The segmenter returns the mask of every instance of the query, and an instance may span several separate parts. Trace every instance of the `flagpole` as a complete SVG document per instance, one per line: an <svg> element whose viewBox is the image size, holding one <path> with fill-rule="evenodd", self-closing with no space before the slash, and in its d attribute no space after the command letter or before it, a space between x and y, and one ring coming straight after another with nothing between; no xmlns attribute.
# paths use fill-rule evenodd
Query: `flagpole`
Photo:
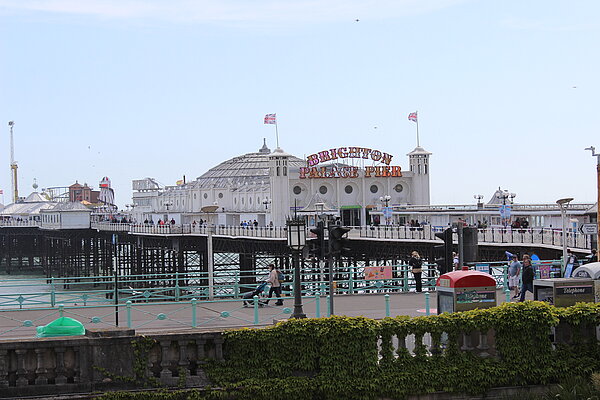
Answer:
<svg viewBox="0 0 600 400"><path fill-rule="evenodd" d="M278 134L277 119L275 119L276 135L276 140L277 148L279 148L279 139Z"/></svg>
<svg viewBox="0 0 600 400"><path fill-rule="evenodd" d="M416 125L417 141L417 147L421 146L420 145L419 138L419 130L418 115L418 111L415 112L415 113L417 117L416 120Z"/></svg>

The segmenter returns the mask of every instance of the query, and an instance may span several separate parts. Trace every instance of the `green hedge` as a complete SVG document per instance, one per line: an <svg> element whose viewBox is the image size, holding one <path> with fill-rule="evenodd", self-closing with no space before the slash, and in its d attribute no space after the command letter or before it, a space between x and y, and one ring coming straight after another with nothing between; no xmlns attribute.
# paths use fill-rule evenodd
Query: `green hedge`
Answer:
<svg viewBox="0 0 600 400"><path fill-rule="evenodd" d="M225 363L209 363L208 373L215 385L221 387L221 391L194 392L185 398L286 399L350 399L403 398L408 395L440 391L475 394L484 392L492 387L555 383L572 376L587 376L600 369L600 347L595 337L586 337L584 328L600 325L600 304L583 304L561 309L539 302L507 303L495 308L434 316L412 318L404 316L379 320L339 317L287 321L264 329L243 329L225 332ZM497 357L482 358L458 348L457 339L463 332L484 331L494 329ZM392 336L414 335L418 338L430 332L434 342L439 343L443 333L448 335L448 345L431 357L424 346L417 346L414 355L402 350L394 353L391 342ZM551 327L561 323L574 326L574 344L553 346L549 335Z"/></svg>

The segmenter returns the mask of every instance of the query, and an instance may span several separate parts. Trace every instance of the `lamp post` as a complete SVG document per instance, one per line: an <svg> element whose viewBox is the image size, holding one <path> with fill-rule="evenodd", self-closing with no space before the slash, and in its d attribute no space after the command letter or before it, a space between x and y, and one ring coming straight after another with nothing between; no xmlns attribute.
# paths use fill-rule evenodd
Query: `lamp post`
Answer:
<svg viewBox="0 0 600 400"><path fill-rule="evenodd" d="M207 214L207 249L208 289L208 297L211 301L214 297L214 269L213 250L213 246L212 237L214 226L213 219L212 217L216 211L220 207L216 204L212 205L208 205L201 208L201 211Z"/></svg>
<svg viewBox="0 0 600 400"><path fill-rule="evenodd" d="M507 190L501 191L500 186L498 190L502 192L496 194L497 198L502 200L502 207L501 216L503 220L503 225L506 227L508 221L506 220L510 219L510 213L507 213L506 202L507 199L510 199L510 204L512 204L514 199L517 195L514 193L509 193Z"/></svg>
<svg viewBox="0 0 600 400"><path fill-rule="evenodd" d="M301 288L300 259L299 255L306 244L306 232L304 219L295 218L286 220L288 245L293 250L294 274L294 310L291 318L299 319L307 317L303 312Z"/></svg>
<svg viewBox="0 0 600 400"><path fill-rule="evenodd" d="M566 269L567 255L566 231L565 219L566 212L568 205L574 198L563 198L556 201L560 208L561 213L562 225L562 234L563 256L563 271L565 267Z"/></svg>
<svg viewBox="0 0 600 400"><path fill-rule="evenodd" d="M380 202L383 204L385 204L385 207L383 211L384 216L386 220L386 225L388 225L390 216L389 209L388 204L389 206L389 201L391 200L391 196L390 195L380 196Z"/></svg>
<svg viewBox="0 0 600 400"><path fill-rule="evenodd" d="M482 200L484 196L480 194L478 194L473 196L477 201L477 207L478 209L483 208L483 203L480 201Z"/></svg>
<svg viewBox="0 0 600 400"><path fill-rule="evenodd" d="M600 234L600 154L595 153L595 149L594 145L589 147L584 150L589 150L592 152L592 156L595 156L597 159L597 222L598 228L597 235ZM600 236L597 236L597 240L596 245L597 247L600 242Z"/></svg>

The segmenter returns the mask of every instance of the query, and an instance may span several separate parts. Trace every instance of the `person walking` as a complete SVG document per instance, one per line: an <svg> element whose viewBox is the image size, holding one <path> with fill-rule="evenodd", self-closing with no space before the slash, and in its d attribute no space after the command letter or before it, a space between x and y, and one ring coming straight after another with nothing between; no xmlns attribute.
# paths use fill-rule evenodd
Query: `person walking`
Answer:
<svg viewBox="0 0 600 400"><path fill-rule="evenodd" d="M412 251L411 256L408 263L412 268L412 272L414 277L416 288L416 292L422 292L422 259L417 251Z"/></svg>
<svg viewBox="0 0 600 400"><path fill-rule="evenodd" d="M520 297L519 302L523 302L525 299L526 291L533 293L533 287L534 273L530 258L528 257L523 259L522 283Z"/></svg>
<svg viewBox="0 0 600 400"><path fill-rule="evenodd" d="M517 255L512 254L512 260L508 268L508 285L510 290L514 290L514 294L513 299L519 298L519 277L521 270L522 264L518 260Z"/></svg>
<svg viewBox="0 0 600 400"><path fill-rule="evenodd" d="M278 299L275 305L283 305L283 301L281 299L281 283L279 280L279 272L274 264L269 264L269 270L270 268L269 276L267 281L271 286L269 291L268 298L265 303L267 305L273 294L274 292Z"/></svg>

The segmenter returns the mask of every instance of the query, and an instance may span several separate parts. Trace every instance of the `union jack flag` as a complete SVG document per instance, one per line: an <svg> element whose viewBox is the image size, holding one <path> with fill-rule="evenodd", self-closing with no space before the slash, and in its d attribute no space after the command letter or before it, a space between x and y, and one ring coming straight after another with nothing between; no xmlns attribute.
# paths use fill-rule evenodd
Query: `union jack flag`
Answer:
<svg viewBox="0 0 600 400"><path fill-rule="evenodd" d="M264 124L276 124L276 114L266 114L264 118Z"/></svg>
<svg viewBox="0 0 600 400"><path fill-rule="evenodd" d="M408 120L412 121L417 122L417 112L413 112L408 115Z"/></svg>

